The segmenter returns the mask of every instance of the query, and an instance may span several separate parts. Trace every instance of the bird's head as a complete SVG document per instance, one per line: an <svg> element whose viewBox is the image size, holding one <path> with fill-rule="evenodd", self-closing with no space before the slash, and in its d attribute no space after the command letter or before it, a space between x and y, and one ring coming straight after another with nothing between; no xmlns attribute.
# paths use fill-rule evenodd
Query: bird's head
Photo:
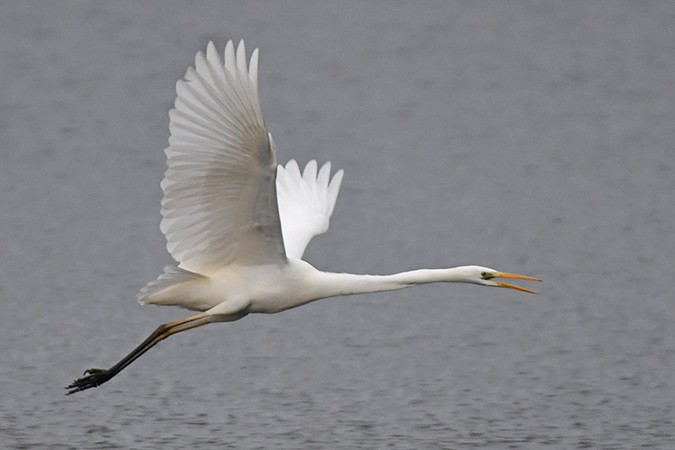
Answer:
<svg viewBox="0 0 675 450"><path fill-rule="evenodd" d="M532 294L538 294L537 292L515 285L503 282L502 279L516 279L532 281L542 281L539 279L534 277L498 271L490 268L478 266L468 266L466 275L470 282L481 285L513 289Z"/></svg>

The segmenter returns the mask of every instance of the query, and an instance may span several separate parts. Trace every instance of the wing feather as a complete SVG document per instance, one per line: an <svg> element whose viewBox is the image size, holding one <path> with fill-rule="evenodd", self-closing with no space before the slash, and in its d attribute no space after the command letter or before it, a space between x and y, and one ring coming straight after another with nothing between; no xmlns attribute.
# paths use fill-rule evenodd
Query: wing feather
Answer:
<svg viewBox="0 0 675 450"><path fill-rule="evenodd" d="M167 248L182 269L198 273L205 273L231 263L246 264L284 263L285 253L277 204L275 151L271 137L267 131L260 107L257 78L258 52L253 51L248 71L244 42L240 42L236 54L231 40L225 48L223 63L211 41L207 46L206 53L197 53L194 67L186 70L185 79L177 82L175 107L170 113L170 132L169 147L165 150L169 166L161 185L164 193L161 228L167 238Z"/></svg>
<svg viewBox="0 0 675 450"><path fill-rule="evenodd" d="M313 160L307 164L302 175L296 161L291 160L285 166L279 165L277 171L277 189L278 201L283 237L287 256L293 258L301 258L307 245L313 237L328 231L330 217L334 209L343 175L343 171L339 170L330 178L331 166L330 162L325 163L317 173L317 163Z"/></svg>

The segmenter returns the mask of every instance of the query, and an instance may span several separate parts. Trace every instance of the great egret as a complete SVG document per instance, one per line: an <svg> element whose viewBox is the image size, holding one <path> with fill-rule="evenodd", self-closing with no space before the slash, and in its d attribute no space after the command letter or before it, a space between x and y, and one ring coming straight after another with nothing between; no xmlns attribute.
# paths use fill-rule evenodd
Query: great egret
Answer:
<svg viewBox="0 0 675 450"><path fill-rule="evenodd" d="M196 53L195 68L188 68L185 79L177 82L175 108L170 111L170 138L167 150L168 167L161 185L163 192L161 229L167 239L167 249L179 265L166 267L161 275L141 290L138 297L141 304L174 305L201 312L185 318L161 325L134 350L109 369L91 369L67 387L69 394L99 386L113 377L160 341L174 334L214 322L236 321L251 313L274 313L329 297L399 289L425 283L456 282L515 289L531 293L528 289L498 281L503 278L541 281L533 277L507 273L481 266L466 266L444 269L416 270L384 276L321 272L300 258L311 238L327 230L343 176L342 169L330 177L331 163L324 164L318 172L316 161L309 161L302 175L296 162L291 160L285 167L277 164L274 144L262 116L258 92L258 51L254 49L247 69L244 41L239 42L236 52L230 40L225 47L224 65L211 41L205 53Z"/></svg>

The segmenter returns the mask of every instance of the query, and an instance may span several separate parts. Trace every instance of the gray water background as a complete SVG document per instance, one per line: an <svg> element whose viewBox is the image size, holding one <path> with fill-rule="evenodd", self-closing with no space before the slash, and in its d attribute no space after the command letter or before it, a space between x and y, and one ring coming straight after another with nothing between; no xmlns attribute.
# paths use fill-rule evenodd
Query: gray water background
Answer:
<svg viewBox="0 0 675 450"><path fill-rule="evenodd" d="M0 4L0 448L674 448L675 387L675 3L666 1L288 2L10 2ZM170 261L159 228L160 187L174 85L210 38L222 49L230 37L261 49L260 80L263 109L281 160L330 160L346 174L329 233L312 242L305 257L324 270L375 273L476 263L544 278L539 296L473 286L434 285L383 294L326 300L277 315L248 317L236 323L213 325L170 338L104 386L66 398L63 387L89 367L109 367L160 323L187 315L180 309L137 305L135 293Z"/></svg>

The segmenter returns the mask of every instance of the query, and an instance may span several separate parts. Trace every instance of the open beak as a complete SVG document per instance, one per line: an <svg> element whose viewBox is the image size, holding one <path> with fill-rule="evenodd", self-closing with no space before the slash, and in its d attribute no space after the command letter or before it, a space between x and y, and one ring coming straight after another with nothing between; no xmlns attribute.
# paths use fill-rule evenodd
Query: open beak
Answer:
<svg viewBox="0 0 675 450"><path fill-rule="evenodd" d="M534 281L543 281L537 278L523 275L509 273L505 273L501 272L493 278L499 278L516 279ZM515 285L505 283L498 281L494 282L500 287L513 289L532 294L538 294L537 292Z"/></svg>

